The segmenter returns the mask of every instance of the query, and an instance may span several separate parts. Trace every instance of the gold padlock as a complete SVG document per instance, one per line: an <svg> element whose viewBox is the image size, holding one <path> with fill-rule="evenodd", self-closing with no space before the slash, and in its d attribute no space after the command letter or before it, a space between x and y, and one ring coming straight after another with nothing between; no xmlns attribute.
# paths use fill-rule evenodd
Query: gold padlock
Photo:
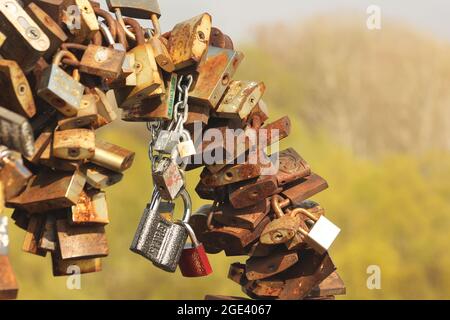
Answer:
<svg viewBox="0 0 450 320"><path fill-rule="evenodd" d="M100 166L111 170L117 172L122 172L130 168L134 160L135 153L126 149L108 142L101 140L97 139L94 157L90 161Z"/></svg>
<svg viewBox="0 0 450 320"><path fill-rule="evenodd" d="M90 44L84 53L80 62L80 71L89 74L101 77L107 79L107 81L113 81L119 78L122 72L123 63L125 59L126 53L125 51L121 51L106 47Z"/></svg>
<svg viewBox="0 0 450 320"><path fill-rule="evenodd" d="M20 65L24 72L28 72L33 69L35 64L39 59L50 48L50 40L38 25L25 11L16 0L0 0L0 24L2 33L5 35L6 39L0 49L0 55L4 58L14 60Z"/></svg>
<svg viewBox="0 0 450 320"><path fill-rule="evenodd" d="M212 27L212 20L210 14L205 13L188 20L177 24L171 32L168 45L169 47L169 52L176 71L196 64L200 62L207 51Z"/></svg>
<svg viewBox="0 0 450 320"><path fill-rule="evenodd" d="M31 88L25 75L19 66L16 61L2 59L0 62L0 83L3 89L0 98L0 103L5 107L25 117L30 118L36 114L36 107Z"/></svg>
<svg viewBox="0 0 450 320"><path fill-rule="evenodd" d="M67 130L62 130L64 131L56 130L54 133L52 151L53 156L60 159L71 160L83 160L90 159L94 157L95 149L95 134L93 130L89 129L71 129Z"/></svg>
<svg viewBox="0 0 450 320"><path fill-rule="evenodd" d="M53 55L58 49L62 43L66 42L68 38L66 34L54 19L43 10L39 6L32 2L27 6L25 10L43 31L46 34L50 41L50 46L44 55L45 59L50 59Z"/></svg>
<svg viewBox="0 0 450 320"><path fill-rule="evenodd" d="M81 166L80 171L84 174L86 178L87 184L96 189L101 190L111 186L121 181L123 177L122 173L115 172L92 163L88 163Z"/></svg>

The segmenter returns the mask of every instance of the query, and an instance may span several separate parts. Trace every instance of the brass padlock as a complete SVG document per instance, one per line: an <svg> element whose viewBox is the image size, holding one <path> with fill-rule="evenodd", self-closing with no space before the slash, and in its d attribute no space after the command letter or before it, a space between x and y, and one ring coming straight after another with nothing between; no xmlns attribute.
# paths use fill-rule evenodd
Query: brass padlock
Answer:
<svg viewBox="0 0 450 320"><path fill-rule="evenodd" d="M212 22L210 14L205 13L188 20L180 23L175 26L171 32L168 45L169 47L169 52L176 71L199 63L207 52L211 31L211 24Z"/></svg>
<svg viewBox="0 0 450 320"><path fill-rule="evenodd" d="M3 91L0 97L0 103L7 108L27 118L32 118L36 113L36 107L31 89L27 79L21 68L19 66L16 61L2 59L0 62L0 84L2 85Z"/></svg>
<svg viewBox="0 0 450 320"><path fill-rule="evenodd" d="M36 4L32 2L24 9L37 24L47 36L50 41L50 46L44 55L45 59L50 59L55 53L59 49L60 45L68 40L68 38L66 34L55 20L48 14Z"/></svg>
<svg viewBox="0 0 450 320"><path fill-rule="evenodd" d="M63 131L57 130L54 133L52 151L53 156L60 159L71 160L86 160L94 157L96 145L95 144L95 134L94 130L88 129L71 129Z"/></svg>
<svg viewBox="0 0 450 320"><path fill-rule="evenodd" d="M2 27L1 31L5 35L6 39L0 49L0 55L4 58L14 60L20 65L24 72L28 72L33 69L35 64L39 59L50 47L50 40L38 25L25 11L16 0L0 0L0 24Z"/></svg>
<svg viewBox="0 0 450 320"><path fill-rule="evenodd" d="M130 168L134 161L135 153L119 146L112 144L102 140L97 139L96 141L95 154L91 161L93 163L116 172L122 172Z"/></svg>
<svg viewBox="0 0 450 320"><path fill-rule="evenodd" d="M265 91L265 86L263 82L243 81L232 81L225 95L215 111L220 117L236 117L244 120L248 118L253 109L257 106Z"/></svg>
<svg viewBox="0 0 450 320"><path fill-rule="evenodd" d="M64 50L55 55L52 65L44 71L41 81L38 86L37 93L40 97L66 116L71 117L76 115L79 109L85 88L79 81L80 77L78 69L75 68L71 77L62 69L59 66L63 58L67 58L73 61L78 61L76 57L71 52Z"/></svg>
<svg viewBox="0 0 450 320"><path fill-rule="evenodd" d="M195 104L200 104L209 106L211 108L215 109L220 100L231 82L234 75L237 69L244 57L243 53L236 51L213 47L209 47L206 57L200 64L198 68L199 75L195 83L195 88L189 93L189 99Z"/></svg>
<svg viewBox="0 0 450 320"><path fill-rule="evenodd" d="M72 206L70 213L70 224L75 225L98 224L105 225L109 223L108 212L105 193L100 191L94 190L84 191L82 192L76 205Z"/></svg>
<svg viewBox="0 0 450 320"><path fill-rule="evenodd" d="M126 53L125 51L121 51L111 48L91 44L87 46L80 62L80 71L89 74L97 76L108 80L105 81L113 81L119 78L122 72L122 67L125 59Z"/></svg>
<svg viewBox="0 0 450 320"><path fill-rule="evenodd" d="M94 164L90 163L83 165L79 170L85 175L87 183L92 187L98 189L104 189L113 185L121 181L123 177L123 174L116 172L110 170Z"/></svg>
<svg viewBox="0 0 450 320"><path fill-rule="evenodd" d="M18 207L24 209L30 213L34 213L45 212L59 209L68 208L76 204L85 184L86 180L84 176L78 172L58 172L47 170L42 170L38 175L31 178L25 190L17 197L10 200L7 204L14 208Z"/></svg>
<svg viewBox="0 0 450 320"><path fill-rule="evenodd" d="M71 42L84 43L92 39L96 33L100 31L100 27L95 13L91 3L89 0L74 0L75 5L69 6L67 7L65 16L63 17L63 21L70 32L72 36L71 38Z"/></svg>
<svg viewBox="0 0 450 320"><path fill-rule="evenodd" d="M153 97L159 96L165 92L164 82L162 74L156 62L153 50L150 43L146 43L143 31L137 21L130 19L126 19L127 23L135 25L134 30L136 34L137 46L129 51L129 54L134 55L135 62L134 67L134 72L136 76L136 86L117 89L115 89L117 101L120 107L124 109L140 106L146 100Z"/></svg>
<svg viewBox="0 0 450 320"><path fill-rule="evenodd" d="M4 191L4 199L8 201L13 198L20 194L24 189L32 176L32 174L23 164L21 155L19 153L11 151L4 146L0 146L0 180L4 188L3 193Z"/></svg>
<svg viewBox="0 0 450 320"><path fill-rule="evenodd" d="M56 223L58 239L61 257L62 260L84 258L98 258L107 256L109 252L104 226L100 225L84 226L74 226L70 225L67 219L58 219Z"/></svg>
<svg viewBox="0 0 450 320"><path fill-rule="evenodd" d="M122 111L122 120L132 122L146 122L154 120L171 120L173 116L175 101L175 96L177 88L178 78L177 74L173 73L168 81L167 81L165 94L164 94L159 97L155 97L148 100L143 104L136 107L129 108Z"/></svg>

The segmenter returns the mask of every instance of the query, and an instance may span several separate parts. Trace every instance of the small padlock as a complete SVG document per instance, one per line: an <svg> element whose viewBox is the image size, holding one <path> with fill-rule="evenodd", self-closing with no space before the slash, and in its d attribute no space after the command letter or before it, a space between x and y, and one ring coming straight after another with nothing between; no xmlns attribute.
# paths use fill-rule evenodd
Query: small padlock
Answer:
<svg viewBox="0 0 450 320"><path fill-rule="evenodd" d="M192 242L190 245L186 245L182 252L181 257L179 263L180 271L184 277L200 277L207 276L213 272L212 268L208 259L204 246L198 240L193 229L189 224L190 223L183 222L183 225L186 229Z"/></svg>
<svg viewBox="0 0 450 320"><path fill-rule="evenodd" d="M0 103L9 109L27 118L32 118L36 113L36 107L31 88L27 79L21 68L19 66L16 61L2 59L0 62L0 84L3 88L2 93L0 96Z"/></svg>
<svg viewBox="0 0 450 320"><path fill-rule="evenodd" d="M125 51L121 51L106 47L90 44L84 53L80 62L80 71L89 74L104 78L108 81L113 81L119 78L122 72L122 67L125 60L126 55Z"/></svg>
<svg viewBox="0 0 450 320"><path fill-rule="evenodd" d="M188 237L188 232L182 223L174 223L160 216L158 210L161 200L159 192L157 188L155 188L152 195L152 201L147 206L142 217L130 248L130 250L153 262L154 265L168 272L175 272L177 267L183 250ZM190 196L186 190L181 190L180 195L184 204L184 213L182 221L187 223L190 220L192 204Z"/></svg>
<svg viewBox="0 0 450 320"><path fill-rule="evenodd" d="M71 77L62 69L59 66L63 58L67 58L78 63L77 57L70 52L65 50L60 50L54 57L52 65L45 70L38 86L37 93L40 97L66 116L71 117L76 115L79 109L85 88L79 81L80 77L79 71L75 68Z"/></svg>
<svg viewBox="0 0 450 320"><path fill-rule="evenodd" d="M154 184L157 187L161 197L165 200L171 201L175 199L183 188L185 184L184 177L181 171L175 162L170 158L162 158L156 165L152 174Z"/></svg>
<svg viewBox="0 0 450 320"><path fill-rule="evenodd" d="M179 144L177 145L177 149L179 157L183 160L190 157L195 155L197 152L193 141L190 134L188 130L183 130L182 135L181 133Z"/></svg>
<svg viewBox="0 0 450 320"><path fill-rule="evenodd" d="M32 70L39 59L50 47L50 40L34 20L30 17L16 0L0 0L0 24L2 33L5 35L6 39L0 49L0 55L5 59L15 60L26 73Z"/></svg>

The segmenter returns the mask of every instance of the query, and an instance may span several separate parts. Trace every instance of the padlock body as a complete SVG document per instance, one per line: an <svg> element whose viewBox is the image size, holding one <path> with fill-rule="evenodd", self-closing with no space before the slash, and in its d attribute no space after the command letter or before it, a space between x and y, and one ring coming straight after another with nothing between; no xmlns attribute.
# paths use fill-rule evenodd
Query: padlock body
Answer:
<svg viewBox="0 0 450 320"><path fill-rule="evenodd" d="M95 134L93 130L87 129L72 129L68 130L60 131L55 131L53 141L53 146L52 151L54 157L67 160L83 160L90 159L94 157L95 149Z"/></svg>
<svg viewBox="0 0 450 320"><path fill-rule="evenodd" d="M83 85L74 79L59 67L55 65L52 65L44 71L41 81L38 86L37 94L43 99L59 111L66 116L71 117L76 115L79 109L85 88Z"/></svg>
<svg viewBox="0 0 450 320"><path fill-rule="evenodd" d="M102 140L96 139L96 145L94 157L90 161L100 166L106 168L115 172L122 172L130 168L134 161L135 153L131 151L114 144Z"/></svg>
<svg viewBox="0 0 450 320"><path fill-rule="evenodd" d="M113 11L116 9L120 9L123 15L135 18L145 19L149 19L151 14L155 14L159 17L161 13L159 4L157 0L107 0L107 4L110 10Z"/></svg>
<svg viewBox="0 0 450 320"><path fill-rule="evenodd" d="M340 228L338 227L328 219L323 216L321 216L310 231L307 236L305 241L315 250L320 253L324 253L328 251L332 244L340 233Z"/></svg>
<svg viewBox="0 0 450 320"><path fill-rule="evenodd" d="M164 200L174 200L182 189L184 185L184 179L178 167L172 160L167 158L158 163L153 173L153 180L161 195Z"/></svg>
<svg viewBox="0 0 450 320"><path fill-rule="evenodd" d="M126 53L124 51L120 51L110 48L90 44L84 53L82 58L80 62L80 71L86 73L110 80L115 80L121 75L123 62L124 62Z"/></svg>
<svg viewBox="0 0 450 320"><path fill-rule="evenodd" d="M197 246L191 244L184 248L180 260L179 265L181 273L185 277L199 277L206 276L212 273L213 271L208 258L203 244L200 244Z"/></svg>

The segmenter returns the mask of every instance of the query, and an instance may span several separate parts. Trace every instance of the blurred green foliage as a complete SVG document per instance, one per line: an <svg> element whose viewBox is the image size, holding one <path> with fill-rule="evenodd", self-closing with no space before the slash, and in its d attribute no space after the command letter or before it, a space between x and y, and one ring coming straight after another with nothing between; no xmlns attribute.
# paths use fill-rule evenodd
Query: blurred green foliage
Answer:
<svg viewBox="0 0 450 320"><path fill-rule="evenodd" d="M390 40L372 44L373 37L362 25L334 24L318 19L297 29L290 27L288 34L281 31L270 49L260 36L254 45L245 46L246 59L240 71L239 78L264 80L269 87L266 96L273 120L288 113L295 127L291 136L282 143L281 148L292 146L312 165L313 170L328 180L330 188L315 198L326 208L329 217L343 229L330 254L347 286L347 299L450 298L450 256L446 254L450 241L450 154L441 141L448 141L448 132L443 124L422 137L420 143L412 138L413 131L425 132L420 119L430 110L439 123L445 120L437 118L441 109L443 119L447 110L437 108L434 102L440 105L448 101L446 68L434 68L432 73L438 84L421 79L430 63L436 66L445 65L444 57L431 54L427 45L435 42L403 28L387 27L389 32L396 32L399 37L389 36ZM143 209L150 195L151 183L146 148L148 136L142 125L118 123L101 131L104 138L136 151L136 161L121 183L107 190L111 222L107 229L111 255L103 262L103 272L82 276L82 290L66 290L66 278L52 278L50 260L21 253L23 231L11 225L11 255L20 286L20 299L202 299L205 294L242 295L239 287L227 279L229 263L245 261L245 257L226 258L223 254L210 256L215 273L208 278L190 279L160 271L144 259L128 250ZM367 268L371 265L379 265L382 273L381 290L370 290L366 288ZM199 170L188 174L188 185L192 193L198 179ZM401 107L393 103L386 106L383 102L400 99L399 94L405 99ZM368 83L372 84L355 91L351 83ZM368 64L374 71L362 73L359 67ZM407 52L412 48L416 51L406 56L386 53ZM354 111L364 109L364 116L354 118ZM375 55L373 60L364 61L364 53ZM204 203L194 196L195 208ZM354 64L354 56L359 56L360 64ZM375 48L387 54L376 55ZM397 137L404 137L400 147ZM413 72L411 66L424 72ZM408 83L422 84L412 88ZM267 38L274 34L263 32ZM399 73L406 68L412 72Z"/></svg>

